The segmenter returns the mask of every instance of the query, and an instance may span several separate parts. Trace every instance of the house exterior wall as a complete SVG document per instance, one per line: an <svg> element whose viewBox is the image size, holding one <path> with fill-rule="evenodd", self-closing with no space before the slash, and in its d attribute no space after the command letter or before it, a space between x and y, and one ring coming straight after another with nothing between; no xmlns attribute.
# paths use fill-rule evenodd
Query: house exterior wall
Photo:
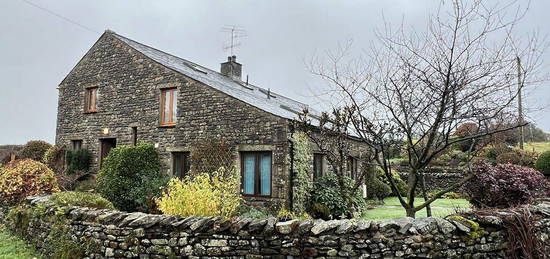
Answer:
<svg viewBox="0 0 550 259"><path fill-rule="evenodd" d="M116 138L117 145L131 145L133 141L132 127L137 127L138 141L146 141L157 145L163 164L163 170L170 174L171 156L170 152L188 150L191 144L202 139L222 137L235 146L235 160L239 159L239 151L272 151L272 194L270 198L248 198L269 205L280 206L286 201L289 194L289 124L288 120L270 114L184 76L156 63L106 32L62 82L59 86L59 96L56 138L56 144L71 145L71 140L83 140L83 147L93 152L92 168L97 171L99 167L100 139L107 138ZM175 127L159 127L160 92L162 88L178 87L177 121ZM97 113L84 113L84 94L87 87L98 87L97 106Z"/></svg>

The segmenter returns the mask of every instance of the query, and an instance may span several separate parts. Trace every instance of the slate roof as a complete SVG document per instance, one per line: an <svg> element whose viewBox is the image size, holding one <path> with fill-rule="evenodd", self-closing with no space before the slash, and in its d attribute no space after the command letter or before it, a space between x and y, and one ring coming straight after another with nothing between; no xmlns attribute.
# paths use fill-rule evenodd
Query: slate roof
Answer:
<svg viewBox="0 0 550 259"><path fill-rule="evenodd" d="M307 105L273 92L269 92L270 98L268 98L268 90L251 84L247 84L239 80L235 80L220 73L179 57L167 53L117 34L111 31L107 31L115 37L126 43L127 45L162 65L231 96L260 109L277 116L288 119L297 119L298 115L307 107L310 115L314 118L320 116L318 112Z"/></svg>

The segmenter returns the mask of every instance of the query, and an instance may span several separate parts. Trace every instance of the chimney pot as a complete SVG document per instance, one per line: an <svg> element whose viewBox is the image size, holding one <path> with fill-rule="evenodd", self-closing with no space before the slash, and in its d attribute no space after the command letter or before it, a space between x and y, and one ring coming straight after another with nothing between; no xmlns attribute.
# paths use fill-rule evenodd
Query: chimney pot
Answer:
<svg viewBox="0 0 550 259"><path fill-rule="evenodd" d="M224 75L230 77L235 80L241 80L242 66L242 65L236 62L236 56L234 55L232 56L228 56L228 60L227 62L221 63L221 68L220 72Z"/></svg>

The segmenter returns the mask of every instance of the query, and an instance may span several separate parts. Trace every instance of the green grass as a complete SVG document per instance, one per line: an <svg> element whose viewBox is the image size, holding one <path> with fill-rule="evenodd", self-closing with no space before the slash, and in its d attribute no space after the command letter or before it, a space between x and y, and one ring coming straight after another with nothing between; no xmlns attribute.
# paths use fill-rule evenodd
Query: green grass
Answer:
<svg viewBox="0 0 550 259"><path fill-rule="evenodd" d="M0 225L0 259L21 259L42 258L35 251L32 247L27 244L22 240L10 234L6 231Z"/></svg>
<svg viewBox="0 0 550 259"><path fill-rule="evenodd" d="M362 218L369 219L389 219L405 217L406 215L405 210L401 206L398 199L395 197L391 197L384 200L384 204L368 210L362 215ZM439 199L431 204L432 208L432 215L436 217L444 217L451 214L455 213L457 208L461 210L469 209L470 205L468 201L464 199ZM416 213L416 217L426 217L426 211L427 210L423 209ZM415 204L419 205L423 202L423 198L415 198Z"/></svg>
<svg viewBox="0 0 550 259"><path fill-rule="evenodd" d="M550 150L550 142L529 142L524 144L524 150L529 151L534 151L538 153L541 153ZM518 147L519 149L519 146Z"/></svg>

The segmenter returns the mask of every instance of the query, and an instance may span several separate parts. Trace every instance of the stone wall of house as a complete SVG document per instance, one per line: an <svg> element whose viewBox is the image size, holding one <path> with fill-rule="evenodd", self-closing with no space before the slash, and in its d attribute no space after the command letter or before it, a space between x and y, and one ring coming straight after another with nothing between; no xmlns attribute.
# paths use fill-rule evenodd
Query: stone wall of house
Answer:
<svg viewBox="0 0 550 259"><path fill-rule="evenodd" d="M425 170L424 176L426 187L428 191L433 190L439 190L447 188L458 182L463 179L464 175L462 170L457 168L441 167L434 167ZM408 167L398 167L397 169L402 179L406 181L408 176ZM457 190L460 191L460 188Z"/></svg>
<svg viewBox="0 0 550 259"><path fill-rule="evenodd" d="M280 222L275 218L259 220L245 219L226 220L212 217L195 217L183 218L165 215L154 215L82 208L58 208L46 206L43 214L26 219L26 226L21 226L17 229L43 249L53 221L64 223L68 228L67 234L74 240L82 244L93 244L86 254L87 258L181 258L291 258L295 257L310 258L506 258L507 248L505 224L501 218L493 216L476 216L469 219L458 217L453 220L437 218L405 218L381 221L357 220L307 220L301 221L295 220ZM537 205L529 207L534 216L539 217L536 223L537 237L547 243L550 232L550 202L542 202ZM31 207L43 202L45 198L30 198Z"/></svg>
<svg viewBox="0 0 550 259"><path fill-rule="evenodd" d="M110 33L106 32L59 85L59 96L56 140L56 144L71 145L71 140L83 140L83 146L94 154L92 169L97 170L99 166L100 139L109 138L116 138L117 145L131 145L133 141L132 127L137 127L137 141L146 141L157 145L166 172L171 173L171 152L180 151L189 151L194 142L210 138L223 138L235 146L235 160L238 161L239 151L272 151L272 197L258 199L264 205L265 201L274 203L275 208L288 199L289 165L288 121L263 111L184 76L156 63L128 46ZM159 127L160 90L164 88L178 87L177 123L175 127ZM85 88L98 87L97 113L84 113L84 102Z"/></svg>

